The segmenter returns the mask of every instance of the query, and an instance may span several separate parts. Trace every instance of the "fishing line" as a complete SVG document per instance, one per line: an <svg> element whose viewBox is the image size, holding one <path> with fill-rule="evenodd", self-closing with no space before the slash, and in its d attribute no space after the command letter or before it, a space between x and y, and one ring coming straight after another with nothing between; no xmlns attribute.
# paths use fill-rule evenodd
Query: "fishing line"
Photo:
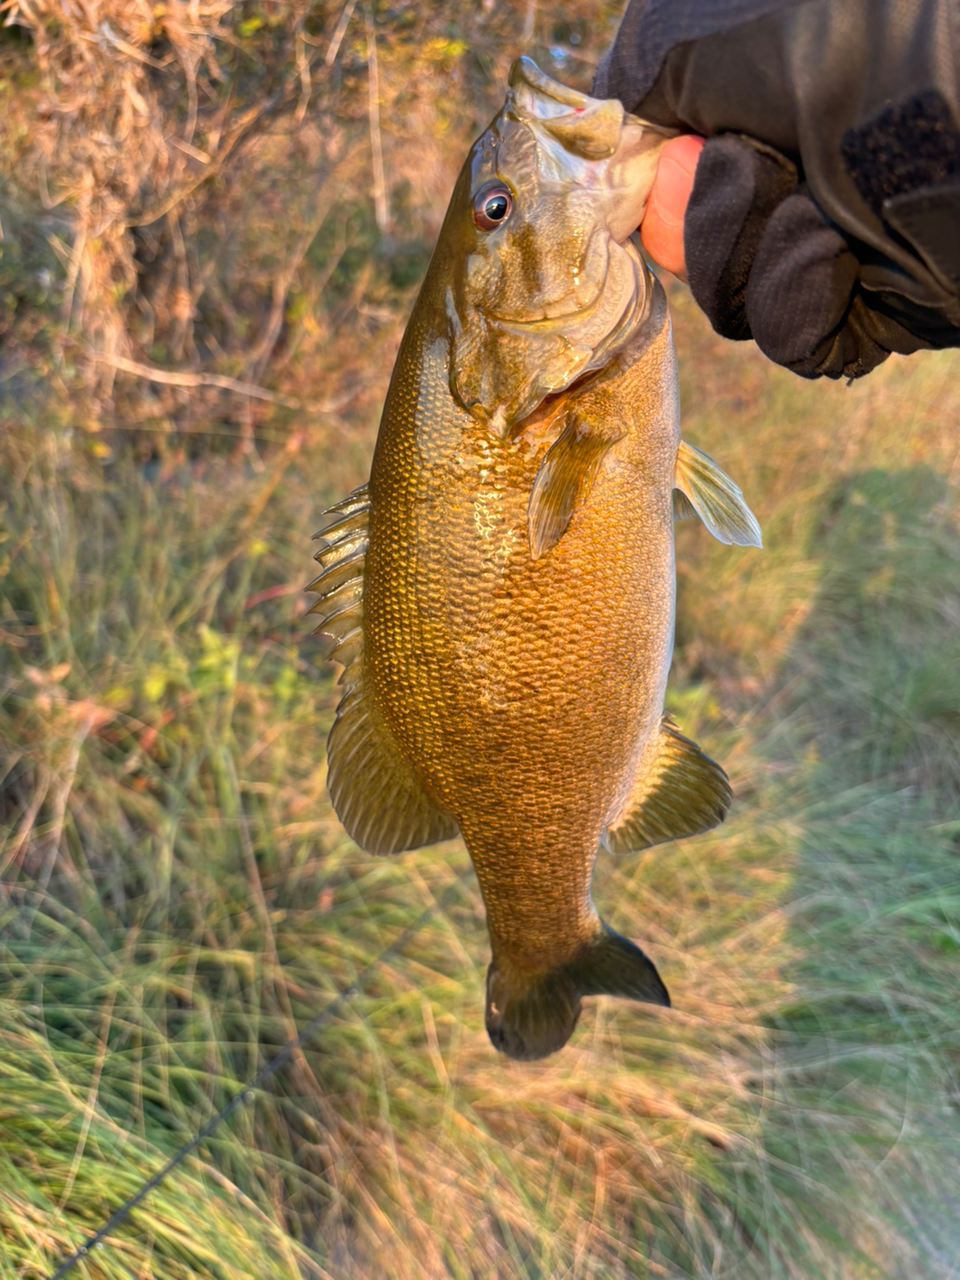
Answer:
<svg viewBox="0 0 960 1280"><path fill-rule="evenodd" d="M249 1081L236 1094L216 1115L155 1174L110 1217L108 1221L73 1254L65 1260L49 1280L60 1280L115 1230L117 1226L199 1146L227 1119L243 1105L253 1101L256 1091L291 1059L294 1053L306 1043L313 1034L359 994L367 980L389 959L404 947L435 914L443 908L461 883L459 876L451 885L386 947L369 962L352 983L339 993Z"/></svg>

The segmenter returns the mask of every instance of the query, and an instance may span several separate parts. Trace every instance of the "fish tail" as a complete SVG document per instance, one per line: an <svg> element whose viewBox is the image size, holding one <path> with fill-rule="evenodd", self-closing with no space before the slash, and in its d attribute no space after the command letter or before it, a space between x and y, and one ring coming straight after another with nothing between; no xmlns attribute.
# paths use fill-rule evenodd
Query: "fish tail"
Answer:
<svg viewBox="0 0 960 1280"><path fill-rule="evenodd" d="M495 1048L517 1060L539 1060L565 1046L577 1025L583 996L606 994L669 1007L671 999L654 965L635 944L601 923L600 931L572 960L545 974L530 976L511 971L494 959L487 973L486 1029Z"/></svg>

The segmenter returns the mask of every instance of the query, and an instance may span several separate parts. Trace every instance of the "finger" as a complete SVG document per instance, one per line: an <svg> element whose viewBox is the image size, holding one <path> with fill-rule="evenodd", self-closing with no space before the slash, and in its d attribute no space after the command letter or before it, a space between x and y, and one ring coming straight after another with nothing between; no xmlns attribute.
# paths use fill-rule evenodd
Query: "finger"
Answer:
<svg viewBox="0 0 960 1280"><path fill-rule="evenodd" d="M694 135L683 135L667 142L663 148L640 232L644 248L657 264L686 280L683 238L684 216L693 186L695 171L704 139Z"/></svg>

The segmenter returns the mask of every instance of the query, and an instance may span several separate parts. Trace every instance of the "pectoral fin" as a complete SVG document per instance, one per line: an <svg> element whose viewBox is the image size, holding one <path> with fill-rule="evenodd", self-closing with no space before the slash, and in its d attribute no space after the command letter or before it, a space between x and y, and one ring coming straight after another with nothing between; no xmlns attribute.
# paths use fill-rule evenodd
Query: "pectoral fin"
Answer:
<svg viewBox="0 0 960 1280"><path fill-rule="evenodd" d="M439 808L428 795L363 682L362 591L369 505L366 485L327 512L328 520L318 536L324 544L315 556L323 570L308 587L320 596L309 612L320 615L317 632L331 636L336 642L329 657L345 665L341 680L345 688L328 741L328 789L335 810L347 832L362 848L375 853L393 853L456 836L457 823Z"/></svg>
<svg viewBox="0 0 960 1280"><path fill-rule="evenodd" d="M711 829L723 821L732 799L732 792L725 771L695 744L680 733L668 718L664 716L656 741L643 758L630 795L621 814L608 829L604 843L614 854L640 850L668 840L686 837Z"/></svg>
<svg viewBox="0 0 960 1280"><path fill-rule="evenodd" d="M673 488L673 513L674 521L677 522L697 517L697 510L681 490L677 488Z"/></svg>
<svg viewBox="0 0 960 1280"><path fill-rule="evenodd" d="M531 490L528 506L528 526L531 557L535 560L553 548L566 532L576 510L586 502L601 464L609 448L621 437L602 434L575 418L569 423L544 457Z"/></svg>
<svg viewBox="0 0 960 1280"><path fill-rule="evenodd" d="M762 547L762 535L758 522L744 500L741 490L712 459L685 442L680 443L676 460L675 489L682 496L682 500L675 499L675 518L682 519L688 514L683 499L694 509L712 535L724 544Z"/></svg>

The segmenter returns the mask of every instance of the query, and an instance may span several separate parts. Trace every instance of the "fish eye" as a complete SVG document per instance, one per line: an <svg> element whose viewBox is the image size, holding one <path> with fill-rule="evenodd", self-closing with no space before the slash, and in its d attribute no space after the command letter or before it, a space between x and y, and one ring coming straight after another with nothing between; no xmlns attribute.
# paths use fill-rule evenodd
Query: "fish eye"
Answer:
<svg viewBox="0 0 960 1280"><path fill-rule="evenodd" d="M509 215L513 206L512 194L505 185L498 183L484 187L474 199L473 218L476 225L481 231L492 231L502 224Z"/></svg>

